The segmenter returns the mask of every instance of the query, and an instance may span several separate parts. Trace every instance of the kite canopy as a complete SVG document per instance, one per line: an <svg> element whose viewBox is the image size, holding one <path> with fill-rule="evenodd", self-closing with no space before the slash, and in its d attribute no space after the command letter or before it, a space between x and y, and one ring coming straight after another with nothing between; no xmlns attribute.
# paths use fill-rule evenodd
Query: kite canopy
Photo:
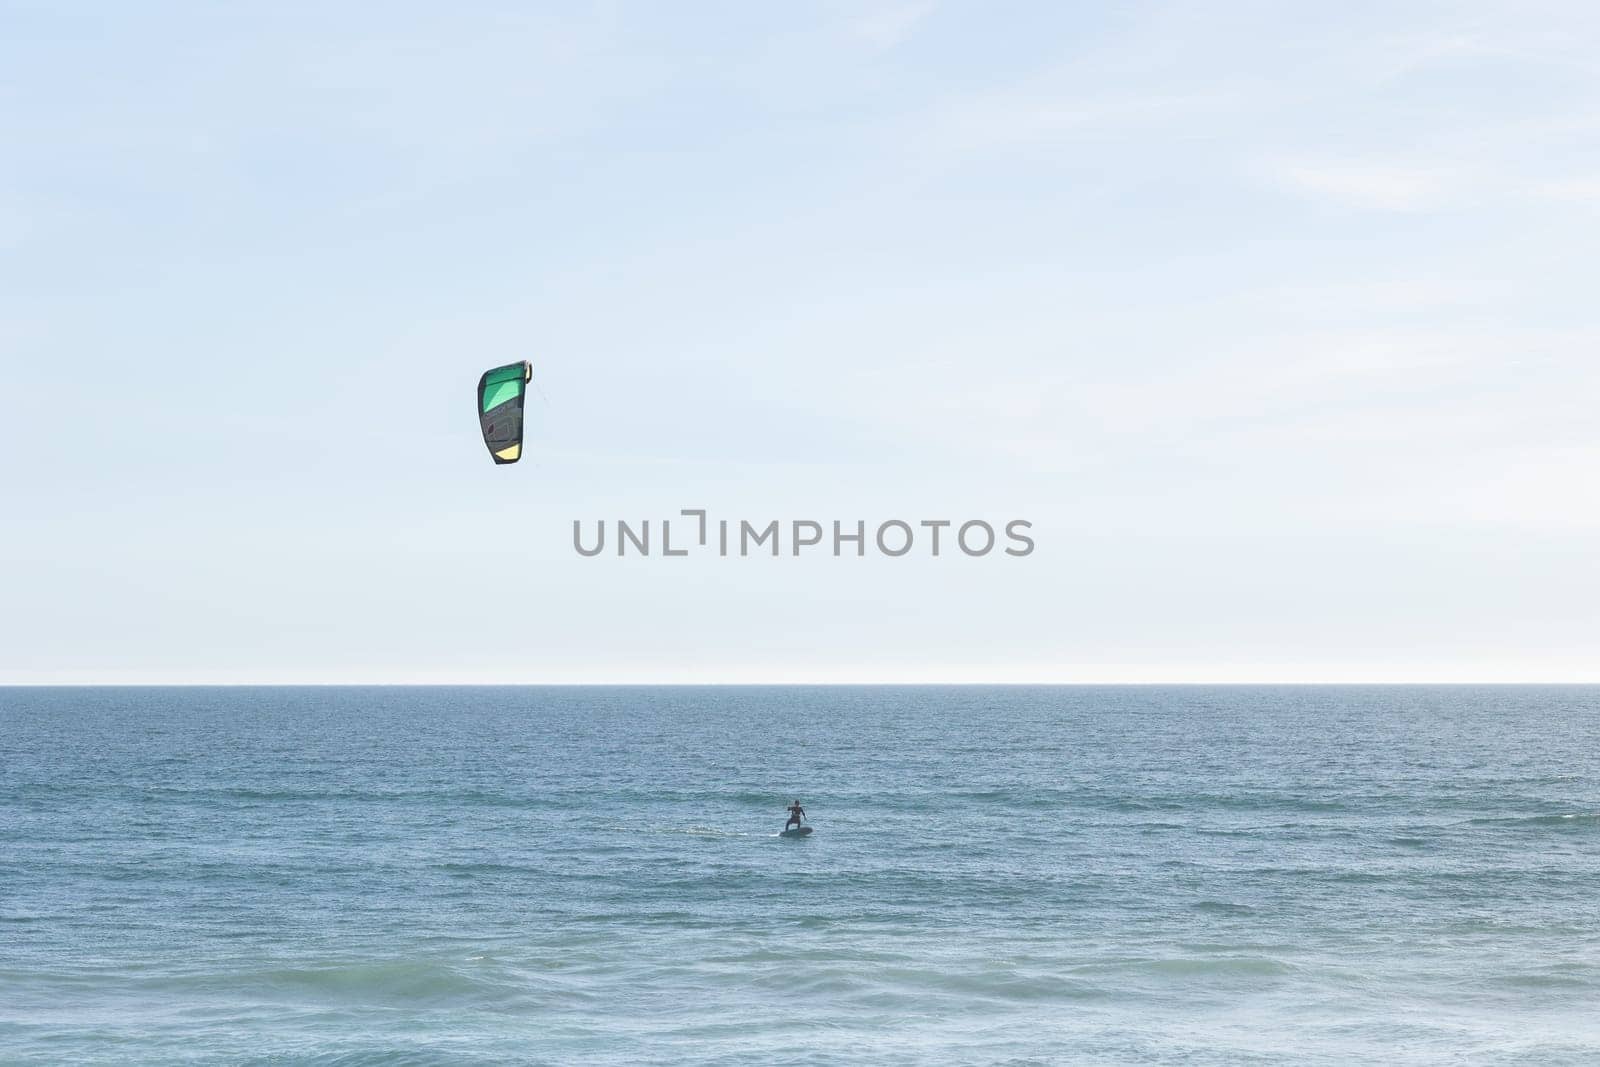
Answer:
<svg viewBox="0 0 1600 1067"><path fill-rule="evenodd" d="M508 464L518 462L522 449L526 385L531 379L531 365L527 360L488 370L482 375L478 384L478 407L483 438L496 464Z"/></svg>

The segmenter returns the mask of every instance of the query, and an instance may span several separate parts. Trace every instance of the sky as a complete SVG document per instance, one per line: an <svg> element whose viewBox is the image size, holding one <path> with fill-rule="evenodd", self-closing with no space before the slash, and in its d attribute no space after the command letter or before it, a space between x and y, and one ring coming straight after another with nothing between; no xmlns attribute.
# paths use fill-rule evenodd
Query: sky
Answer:
<svg viewBox="0 0 1600 1067"><path fill-rule="evenodd" d="M62 4L0 0L0 684L255 683L1600 681L1600 306L1593 292L1600 203L1600 7L1586 3L852 3ZM1028 520L1037 548L1029 556L579 557L572 524L671 518L687 507L736 521ZM492 465L471 407L482 370L523 358L535 367L524 461Z"/></svg>

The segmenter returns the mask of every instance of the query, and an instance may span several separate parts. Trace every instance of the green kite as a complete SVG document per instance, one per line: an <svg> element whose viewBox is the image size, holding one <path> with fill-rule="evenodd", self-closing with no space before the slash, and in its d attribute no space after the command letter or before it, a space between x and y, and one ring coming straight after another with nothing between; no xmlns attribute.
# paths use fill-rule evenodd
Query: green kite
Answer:
<svg viewBox="0 0 1600 1067"><path fill-rule="evenodd" d="M484 441L496 464L516 463L521 456L524 425L524 404L527 384L531 379L531 365L527 360L487 370L479 380L477 393L480 423Z"/></svg>

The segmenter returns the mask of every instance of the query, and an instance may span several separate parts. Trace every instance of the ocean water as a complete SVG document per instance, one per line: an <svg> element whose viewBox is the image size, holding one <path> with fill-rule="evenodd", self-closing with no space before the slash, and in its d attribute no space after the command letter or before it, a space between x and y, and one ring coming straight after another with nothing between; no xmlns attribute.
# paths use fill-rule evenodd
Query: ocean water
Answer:
<svg viewBox="0 0 1600 1067"><path fill-rule="evenodd" d="M0 689L0 1063L634 1064L1600 1063L1600 689L1576 687ZM804 841L777 838L790 799L802 799L817 831Z"/></svg>

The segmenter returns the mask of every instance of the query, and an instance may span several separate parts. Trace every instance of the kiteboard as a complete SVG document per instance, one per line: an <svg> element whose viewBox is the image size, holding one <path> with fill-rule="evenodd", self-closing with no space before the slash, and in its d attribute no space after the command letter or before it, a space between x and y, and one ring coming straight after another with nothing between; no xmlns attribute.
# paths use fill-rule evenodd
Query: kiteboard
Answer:
<svg viewBox="0 0 1600 1067"><path fill-rule="evenodd" d="M781 832L780 836L788 838L801 838L810 835L814 829L809 826L801 826L799 827L787 829Z"/></svg>

